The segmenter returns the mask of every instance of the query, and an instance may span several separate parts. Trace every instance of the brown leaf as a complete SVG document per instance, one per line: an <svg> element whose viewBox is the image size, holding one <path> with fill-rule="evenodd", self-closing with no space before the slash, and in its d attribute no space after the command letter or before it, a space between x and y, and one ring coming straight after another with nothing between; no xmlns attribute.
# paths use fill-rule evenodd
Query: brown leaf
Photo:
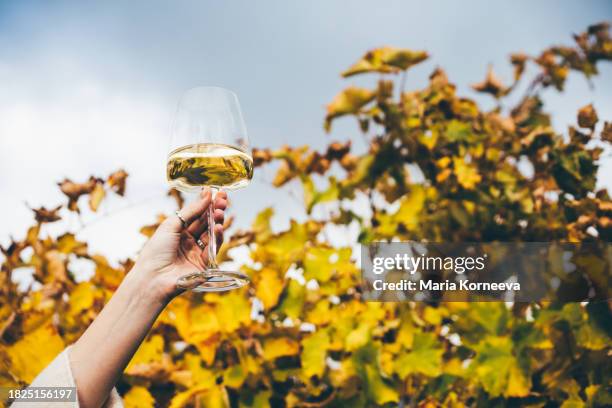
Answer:
<svg viewBox="0 0 612 408"><path fill-rule="evenodd" d="M529 57L523 53L515 53L510 56L511 62L514 67L514 82L518 81L521 77L524 71L526 63Z"/></svg>
<svg viewBox="0 0 612 408"><path fill-rule="evenodd" d="M612 216L612 201L598 200L597 205L599 211L603 213L610 213Z"/></svg>
<svg viewBox="0 0 612 408"><path fill-rule="evenodd" d="M272 182L273 186L278 187L283 185L293 178L295 174L290 168L286 160L281 162L276 174Z"/></svg>
<svg viewBox="0 0 612 408"><path fill-rule="evenodd" d="M578 123L580 127L587 128L593 130L598 120L597 113L591 103L579 109L578 116Z"/></svg>
<svg viewBox="0 0 612 408"><path fill-rule="evenodd" d="M602 140L612 143L612 122L606 122L608 121L604 122L604 127L602 131L600 136Z"/></svg>
<svg viewBox="0 0 612 408"><path fill-rule="evenodd" d="M531 96L529 97L525 97L516 107L512 109L511 114L512 119L517 125L521 125L527 122L536 115L540 113L542 105L542 102L539 97L535 96Z"/></svg>
<svg viewBox="0 0 612 408"><path fill-rule="evenodd" d="M43 206L37 209L31 208L35 215L35 220L40 223L49 223L57 221L61 219L58 213L62 206L60 205L53 209L47 209Z"/></svg>
<svg viewBox="0 0 612 408"><path fill-rule="evenodd" d="M252 152L253 162L254 166L257 167L269 162L272 160L272 154L269 149L261 149L253 148Z"/></svg>
<svg viewBox="0 0 612 408"><path fill-rule="evenodd" d="M131 270L135 263L131 258L126 258L125 260L121 261L120 262L121 265L126 274L128 272Z"/></svg>
<svg viewBox="0 0 612 408"><path fill-rule="evenodd" d="M47 274L44 278L46 282L51 282L55 281L60 282L66 282L69 280L67 271L65 258L63 254L55 250L50 251L46 252L44 257Z"/></svg>
<svg viewBox="0 0 612 408"><path fill-rule="evenodd" d="M559 58L559 50L554 50L550 49L544 51L535 61L543 69L543 76L541 82L544 86L554 85L557 90L563 90L564 84L567 76L569 72L569 68L563 58Z"/></svg>
<svg viewBox="0 0 612 408"><path fill-rule="evenodd" d="M319 153L315 151L311 151L305 158L301 170L303 170L307 173L313 173L324 174L329 168L331 164L329 159L323 156Z"/></svg>
<svg viewBox="0 0 612 408"><path fill-rule="evenodd" d="M338 142L334 142L329 145L326 152L325 157L329 160L340 160L350 151L351 145L351 141L349 140L344 143Z"/></svg>
<svg viewBox="0 0 612 408"><path fill-rule="evenodd" d="M436 68L429 77L431 87L435 89L441 88L446 86L449 82L448 78L445 72L442 68L438 67L436 67Z"/></svg>
<svg viewBox="0 0 612 408"><path fill-rule="evenodd" d="M175 201L179 209L183 207L184 203L184 199L182 193L179 191L173 188L172 188L168 191L167 195L173 198Z"/></svg>
<svg viewBox="0 0 612 408"><path fill-rule="evenodd" d="M588 26L587 31L589 35L593 35L603 38L601 39L605 39L609 38L609 33L610 23L608 22L602 22L600 23L599 23Z"/></svg>
<svg viewBox="0 0 612 408"><path fill-rule="evenodd" d="M5 248L0 244L0 251L5 257L5 264L3 265L11 269L18 266L22 265L23 263L20 257L21 252L28 246L27 242L23 241L16 241L11 238L11 242L7 248Z"/></svg>
<svg viewBox="0 0 612 408"><path fill-rule="evenodd" d="M110 187L120 196L124 196L126 187L126 180L129 174L125 170L119 169L113 173L109 176L107 181Z"/></svg>
<svg viewBox="0 0 612 408"><path fill-rule="evenodd" d="M493 72L492 66L489 66L488 70L487 75L484 81L472 85L472 88L478 92L487 93L492 94L495 98L499 98L507 94L509 90Z"/></svg>
<svg viewBox="0 0 612 408"><path fill-rule="evenodd" d="M68 207L71 211L79 212L77 202L80 196L91 193L94 189L99 180L92 175L87 182L83 183L76 183L68 179L66 179L58 184L62 192L69 198Z"/></svg>
<svg viewBox="0 0 612 408"><path fill-rule="evenodd" d="M498 113L489 113L487 117L493 128L511 134L515 132L516 128L514 121L511 118L503 116Z"/></svg>
<svg viewBox="0 0 612 408"><path fill-rule="evenodd" d="M340 165L347 171L353 171L357 165L358 161L358 160L357 156L348 153L344 155L340 161Z"/></svg>

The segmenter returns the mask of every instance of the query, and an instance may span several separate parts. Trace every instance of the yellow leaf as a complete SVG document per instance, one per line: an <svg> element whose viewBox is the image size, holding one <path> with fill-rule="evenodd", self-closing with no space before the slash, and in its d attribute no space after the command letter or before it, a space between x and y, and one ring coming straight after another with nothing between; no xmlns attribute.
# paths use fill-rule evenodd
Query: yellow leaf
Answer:
<svg viewBox="0 0 612 408"><path fill-rule="evenodd" d="M197 386L186 391L176 394L171 401L170 408L181 408L187 406L193 401L195 406L210 408L221 408L230 407L227 393L224 387L220 386Z"/></svg>
<svg viewBox="0 0 612 408"><path fill-rule="evenodd" d="M336 275L342 272L346 272L350 273L355 272L356 268L350 258L352 252L350 248L330 248L318 246L308 248L304 257L304 276L306 280L314 279L323 283L327 282Z"/></svg>
<svg viewBox="0 0 612 408"><path fill-rule="evenodd" d="M278 338L270 338L265 340L263 346L263 352L265 360L270 361L282 356L289 356L298 354L300 349L298 342L292 339L285 337Z"/></svg>
<svg viewBox="0 0 612 408"><path fill-rule="evenodd" d="M128 373L138 365L143 364L148 364L154 362L158 362L162 360L164 345L164 338L160 335L154 335L141 344L126 369Z"/></svg>
<svg viewBox="0 0 612 408"><path fill-rule="evenodd" d="M57 238L57 249L64 254L68 254L73 253L79 255L87 255L87 243L83 242L77 241L74 234L66 233Z"/></svg>
<svg viewBox="0 0 612 408"><path fill-rule="evenodd" d="M508 397L523 397L528 396L531 388L531 383L529 379L525 376L520 368L516 362L510 366L509 371L508 382L506 391L504 395Z"/></svg>
<svg viewBox="0 0 612 408"><path fill-rule="evenodd" d="M375 93L369 89L356 87L349 87L337 95L327 107L327 114L325 120L325 130L328 131L331 129L331 122L336 118L344 115L357 113L368 103L374 99Z"/></svg>
<svg viewBox="0 0 612 408"><path fill-rule="evenodd" d="M358 392L358 375L353 360L349 358L342 361L338 369L330 370L329 375L331 384L346 393L350 396Z"/></svg>
<svg viewBox="0 0 612 408"><path fill-rule="evenodd" d="M170 375L170 381L188 388L199 387L204 387L208 388L214 386L216 383L216 376L212 371L204 367L203 366L203 360L200 355L189 352L184 354L181 367L177 370L172 371Z"/></svg>
<svg viewBox="0 0 612 408"><path fill-rule="evenodd" d="M263 268L257 277L256 296L258 298L263 302L265 310L269 310L278 304L279 297L283 290L284 286L284 280L280 277L278 272L274 269L268 268Z"/></svg>
<svg viewBox="0 0 612 408"><path fill-rule="evenodd" d="M126 408L153 408L155 403L154 399L146 388L142 386L133 386L123 397L123 403Z"/></svg>
<svg viewBox="0 0 612 408"><path fill-rule="evenodd" d="M50 322L42 326L27 334L20 340L6 349L12 363L10 369L11 373L24 382L30 384L36 375L41 371L63 350L65 346L63 341L52 324Z"/></svg>
<svg viewBox="0 0 612 408"><path fill-rule="evenodd" d="M306 224L297 223L292 219L290 229L269 239L265 246L261 246L261 250L257 255L262 255L262 259L257 259L263 263L276 265L278 270L285 270L289 265L302 257L306 244L309 240L309 235Z"/></svg>
<svg viewBox="0 0 612 408"><path fill-rule="evenodd" d="M220 324L215 311L215 305L205 303L195 306L191 304L184 298L179 298L174 300L170 306L171 318L178 332L182 339L196 347L200 353L203 360L206 364L212 364L220 338L219 334Z"/></svg>
<svg viewBox="0 0 612 408"><path fill-rule="evenodd" d="M223 378L223 384L228 387L236 389L240 388L243 384L246 378L247 374L240 363L227 368L224 373Z"/></svg>
<svg viewBox="0 0 612 408"><path fill-rule="evenodd" d="M451 159L447 156L446 156L437 160L436 163L437 166L442 169L448 167L449 163L450 165Z"/></svg>
<svg viewBox="0 0 612 408"><path fill-rule="evenodd" d="M235 331L242 325L247 325L251 322L250 315L251 306L243 290L235 290L222 295L218 295L215 306L215 312L218 322L220 322L220 332L231 333ZM213 298L212 296L207 296L206 300Z"/></svg>
<svg viewBox="0 0 612 408"><path fill-rule="evenodd" d="M283 185L292 179L296 174L294 170L292 170L287 161L282 161L276 173L272 183L274 187L279 187Z"/></svg>
<svg viewBox="0 0 612 408"><path fill-rule="evenodd" d="M411 351L400 355L396 362L396 371L402 379L413 373L420 373L432 377L438 376L441 372L442 355L444 351L433 333L415 333Z"/></svg>
<svg viewBox="0 0 612 408"><path fill-rule="evenodd" d="M453 157L454 170L455 174L460 185L467 189L474 189L477 184L482 180L482 178L474 166L465 162L463 158L457 157Z"/></svg>
<svg viewBox="0 0 612 408"><path fill-rule="evenodd" d="M266 391L261 391L256 394L254 398L253 403L252 405L248 405L249 408L270 408L270 402L269 400L273 393L269 390L264 390ZM246 406L241 403L239 408L244 408L248 406Z"/></svg>
<svg viewBox="0 0 612 408"><path fill-rule="evenodd" d="M195 395L199 392L205 391L210 387L206 386L199 386L197 387L191 388L186 391L175 394L170 403L169 408L181 408L187 406Z"/></svg>
<svg viewBox="0 0 612 408"><path fill-rule="evenodd" d="M371 72L388 73L392 73L404 70L423 61L428 58L428 54L424 51L415 51L387 46L369 51L356 63L347 70L342 73L342 76L347 77L358 74Z"/></svg>
<svg viewBox="0 0 612 408"><path fill-rule="evenodd" d="M323 330L318 330L302 341L303 350L301 356L302 368L302 372L305 378L308 379L313 376L321 377L325 371L326 365L327 348L328 348L330 340L327 332Z"/></svg>
<svg viewBox="0 0 612 408"><path fill-rule="evenodd" d="M350 332L346 339L346 351L354 351L362 347L370 341L371 333L371 325L366 323L361 323L358 327Z"/></svg>
<svg viewBox="0 0 612 408"><path fill-rule="evenodd" d="M401 223L409 231L415 230L418 226L421 218L421 213L424 207L426 198L426 192L424 187L417 185L412 185L409 193L400 199L400 206L395 214L389 215L382 213L378 215L380 224L376 231L382 235L391 237L396 235L398 223Z"/></svg>
<svg viewBox="0 0 612 408"><path fill-rule="evenodd" d="M440 134L436 131L432 131L429 133L423 133L419 134L418 139L421 144L422 144L429 149L427 150L432 150L436 145L439 135ZM415 126L420 125L420 121L418 119L414 119L413 122L419 122L415 124Z"/></svg>
<svg viewBox="0 0 612 408"><path fill-rule="evenodd" d="M124 272L120 269L115 268L111 266L105 257L101 255L93 255L92 259L96 265L96 269L95 274L93 281L100 285L105 287L109 289L116 289L122 281L124 276Z"/></svg>
<svg viewBox="0 0 612 408"><path fill-rule="evenodd" d="M274 214L274 210L270 207L268 207L257 214L255 219L252 224L252 229L256 236L256 240L259 242L264 242L270 237L272 233L270 223L271 219Z"/></svg>
<svg viewBox="0 0 612 408"><path fill-rule="evenodd" d="M74 315L79 313L84 310L91 308L94 302L95 298L95 289L90 282L82 282L76 286L70 294L69 306L69 310L70 314Z"/></svg>
<svg viewBox="0 0 612 408"><path fill-rule="evenodd" d="M438 183L442 183L443 182L452 174L452 170L450 168L446 168L436 175L436 180Z"/></svg>
<svg viewBox="0 0 612 408"><path fill-rule="evenodd" d="M379 372L377 366L369 364L364 366L368 385L367 392L377 405L383 405L392 402L399 402L399 394L398 390L386 383Z"/></svg>
<svg viewBox="0 0 612 408"><path fill-rule="evenodd" d="M105 195L105 190L103 185L101 182L97 182L95 186L89 197L89 206L92 211L96 212L99 207L100 204Z"/></svg>

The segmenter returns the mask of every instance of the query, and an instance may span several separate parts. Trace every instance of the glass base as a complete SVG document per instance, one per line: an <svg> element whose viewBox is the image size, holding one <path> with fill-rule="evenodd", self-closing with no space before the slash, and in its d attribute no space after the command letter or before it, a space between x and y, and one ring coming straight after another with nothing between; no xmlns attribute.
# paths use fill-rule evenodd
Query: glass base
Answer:
<svg viewBox="0 0 612 408"><path fill-rule="evenodd" d="M178 279L177 284L178 288L189 290L196 292L217 292L233 290L244 286L249 283L249 278L245 275L239 272L216 269L209 269L202 272L196 272L192 274L186 275Z"/></svg>

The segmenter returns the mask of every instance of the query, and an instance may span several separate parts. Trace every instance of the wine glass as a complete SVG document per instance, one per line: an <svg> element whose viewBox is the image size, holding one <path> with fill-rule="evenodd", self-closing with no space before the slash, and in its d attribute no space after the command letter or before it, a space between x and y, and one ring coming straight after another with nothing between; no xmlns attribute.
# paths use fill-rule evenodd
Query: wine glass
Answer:
<svg viewBox="0 0 612 408"><path fill-rule="evenodd" d="M198 193L205 186L210 187L212 201L208 211L208 264L207 268L179 278L176 286L200 292L224 291L242 287L249 282L248 277L240 272L220 269L216 260L216 243L214 229L214 201L216 192L222 189L231 190L244 187L249 183L253 173L253 162L246 130L237 95L228 90L218 87L196 87L185 92L180 100L172 128L171 141L167 162L167 180L171 187L185 193ZM199 247L204 248L204 244L198 240Z"/></svg>

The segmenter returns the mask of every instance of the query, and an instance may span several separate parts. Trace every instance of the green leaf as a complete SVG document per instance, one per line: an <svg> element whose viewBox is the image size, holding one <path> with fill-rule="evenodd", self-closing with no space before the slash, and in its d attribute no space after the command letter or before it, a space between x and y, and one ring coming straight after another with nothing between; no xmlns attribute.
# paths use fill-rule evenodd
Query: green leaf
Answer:
<svg viewBox="0 0 612 408"><path fill-rule="evenodd" d="M304 276L306 280L314 279L323 283L328 281L337 274L338 271L354 271L356 268L350 259L352 252L350 248L343 248L339 249L316 246L307 249L304 258Z"/></svg>
<svg viewBox="0 0 612 408"><path fill-rule="evenodd" d="M302 175L301 179L303 187L304 197L304 203L308 214L310 214L314 206L321 203L338 200L340 193L339 187L335 177L329 177L329 185L327 189L320 191L316 190L313 180L309 175Z"/></svg>
<svg viewBox="0 0 612 408"><path fill-rule="evenodd" d="M371 50L367 53L357 62L348 69L342 73L342 76L347 77L363 73L369 73L373 72L384 73L394 73L402 70L406 70L412 66L417 64L427 59L429 55L424 51L414 51L407 49L402 49L388 46Z"/></svg>
<svg viewBox="0 0 612 408"><path fill-rule="evenodd" d="M396 362L396 371L401 378L405 379L409 374L420 373L430 377L435 377L441 374L441 366L443 350L439 341L433 333L428 333L416 332L413 339L412 348L410 352L400 354Z"/></svg>
<svg viewBox="0 0 612 408"><path fill-rule="evenodd" d="M375 93L369 89L354 87L349 87L337 95L327 107L327 114L325 118L324 128L328 133L331 129L331 124L333 120L341 116L358 113L363 107L375 98Z"/></svg>
<svg viewBox="0 0 612 408"><path fill-rule="evenodd" d="M468 142L472 137L472 131L471 126L467 123L456 120L453 120L448 123L445 134L447 139L452 142Z"/></svg>
<svg viewBox="0 0 612 408"><path fill-rule="evenodd" d="M288 317L293 318L297 318L301 315L307 289L295 280L291 279L287 285L286 293L284 296L278 309L279 312L284 314Z"/></svg>
<svg viewBox="0 0 612 408"><path fill-rule="evenodd" d="M399 400L399 394L398 390L385 382L382 377L377 366L373 365L367 365L365 367L367 386L367 392L370 399L377 404L381 405L392 402L396 404Z"/></svg>
<svg viewBox="0 0 612 408"><path fill-rule="evenodd" d="M486 391L493 397L497 397L502 395L506 397L523 397L529 394L531 386L531 380L520 366L516 358L513 353L513 344L510 338L505 336L488 336L479 343L474 349L477 353L470 367L470 371L481 383Z"/></svg>
<svg viewBox="0 0 612 408"><path fill-rule="evenodd" d="M330 342L329 336L326 330L318 330L306 338L302 342L302 348L303 348L301 356L302 372L303 376L308 379L314 376L321 378L326 368L326 360L327 352Z"/></svg>

